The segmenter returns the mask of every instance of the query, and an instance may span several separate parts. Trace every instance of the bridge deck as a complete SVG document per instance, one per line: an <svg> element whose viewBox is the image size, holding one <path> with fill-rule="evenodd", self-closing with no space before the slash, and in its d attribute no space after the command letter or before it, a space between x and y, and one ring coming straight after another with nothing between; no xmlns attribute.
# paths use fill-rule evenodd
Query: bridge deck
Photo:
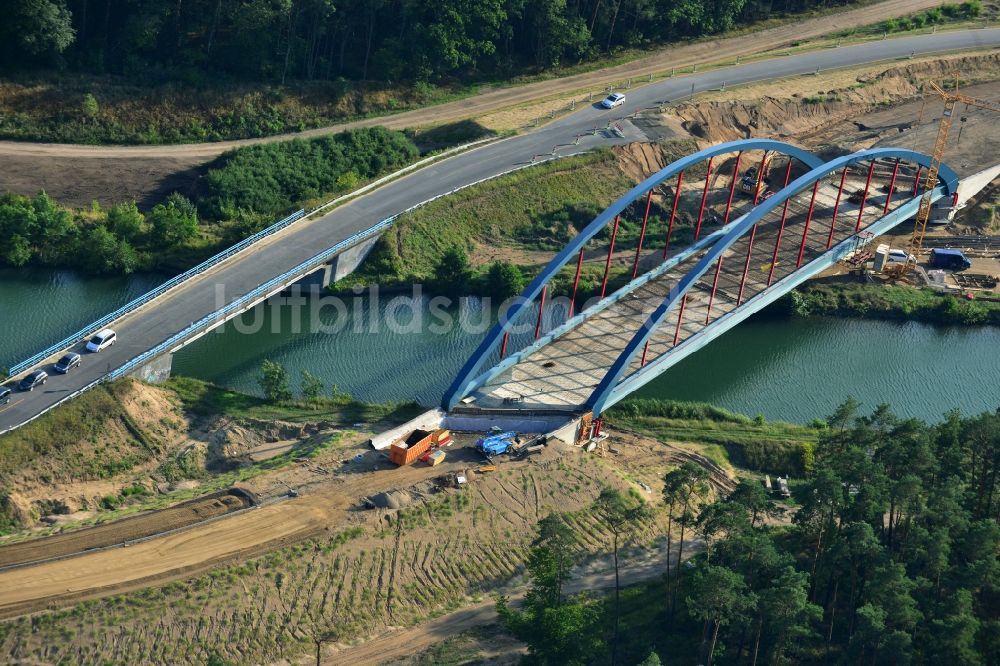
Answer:
<svg viewBox="0 0 1000 666"><path fill-rule="evenodd" d="M524 400L517 405L525 409L544 408L581 409L606 372L652 311L659 305L682 276L704 256L706 249L642 286L491 379L473 394L480 408L503 407L505 398ZM647 363L667 353L685 340L705 329L715 272L714 264L689 291L679 332L677 328L678 311L677 307L654 333L648 348ZM766 288L781 218L781 205L757 227L742 299L743 303ZM725 252L711 309L712 321L736 308L750 237L745 234ZM794 272L812 193L811 188L791 199L772 280L772 284ZM819 188L803 255L803 267L826 251L839 183L826 181ZM864 173L848 175L833 234L833 245L852 237L858 217L859 205L848 201L848 193L864 186ZM883 216L886 194L873 187L865 206L861 228ZM899 177L891 208L908 201L913 182L912 171ZM625 376L640 370L641 358L635 358ZM741 214L750 207L747 201Z"/></svg>

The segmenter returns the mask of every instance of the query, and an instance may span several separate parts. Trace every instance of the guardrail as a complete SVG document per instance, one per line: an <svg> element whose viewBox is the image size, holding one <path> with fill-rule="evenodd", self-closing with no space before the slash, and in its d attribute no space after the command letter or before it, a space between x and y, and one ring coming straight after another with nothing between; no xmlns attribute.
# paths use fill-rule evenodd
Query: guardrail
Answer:
<svg viewBox="0 0 1000 666"><path fill-rule="evenodd" d="M102 380L116 380L130 373L151 359L168 351L186 338L200 332L204 332L227 320L232 313L238 312L277 290L283 288L342 251L379 235L401 216L438 199L493 179L519 171L533 165L529 163L520 165L502 172L461 186L444 193L436 195L407 208L396 214L382 220L371 227L358 232L279 275L264 283L218 310L206 316L154 347L127 362L107 375Z"/></svg>
<svg viewBox="0 0 1000 666"><path fill-rule="evenodd" d="M276 223L207 259L200 264L171 279L98 320L79 330L31 357L11 367L8 372L9 376L13 377L43 360L92 335L110 323L149 302L190 278L233 256L256 242L285 228L294 222L306 216L310 216L348 199L354 198L398 177L454 153L461 152L488 142L496 141L497 137L491 136L454 147L411 164L391 174L386 175L359 189L338 197L307 212L301 209Z"/></svg>
<svg viewBox="0 0 1000 666"><path fill-rule="evenodd" d="M24 426L59 406L104 382L122 378L155 357L168 351L186 338L200 332L204 332L225 321L236 311L284 286L341 251L381 233L390 226L401 216L438 199L479 184L530 167L534 163L525 163L491 176L458 187L420 202L368 228L357 233L263 284L220 309L204 317L153 348L128 361L120 367L66 396L55 403L19 423L0 431L2 435ZM549 157L542 162L573 156L578 153Z"/></svg>
<svg viewBox="0 0 1000 666"><path fill-rule="evenodd" d="M263 284L220 309L206 316L147 351L128 361L118 368L63 398L24 421L1 431L1 435L28 424L48 412L106 381L113 381L127 375L151 359L168 351L184 339L196 333L212 329L211 324L217 324L225 321L229 315L257 299L267 295L276 288L281 288L310 269L321 264L330 257L385 230L402 214L411 210L412 208L386 219L373 226L357 233Z"/></svg>
<svg viewBox="0 0 1000 666"><path fill-rule="evenodd" d="M154 347L127 362L107 375L108 380L119 379L141 366L149 360L167 352L183 340L197 333L206 331L227 320L231 314L240 312L246 307L276 290L280 290L341 251L376 236L389 227L398 215L386 219L371 227L355 234L253 289L216 311L206 316Z"/></svg>
<svg viewBox="0 0 1000 666"><path fill-rule="evenodd" d="M55 403L28 418L21 422L0 431L0 436L30 423L45 414L59 406L77 397L107 380L107 376L104 376L77 390L72 393L65 396Z"/></svg>
<svg viewBox="0 0 1000 666"><path fill-rule="evenodd" d="M134 299L123 306L27 359L9 368L9 375L14 376L46 358L95 333L108 324L162 295L174 287L203 272L240 252L256 242L285 228L305 215L305 211L302 208L272 225L235 244L213 256L194 267L174 277L148 292Z"/></svg>

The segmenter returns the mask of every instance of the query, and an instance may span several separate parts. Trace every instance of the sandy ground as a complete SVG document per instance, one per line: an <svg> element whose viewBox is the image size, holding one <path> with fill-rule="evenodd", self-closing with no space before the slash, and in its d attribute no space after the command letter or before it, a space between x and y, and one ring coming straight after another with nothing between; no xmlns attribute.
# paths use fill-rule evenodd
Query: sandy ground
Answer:
<svg viewBox="0 0 1000 666"><path fill-rule="evenodd" d="M192 575L228 560L270 550L282 544L303 539L348 522L345 511L362 496L381 489L403 487L481 462L477 455L461 450L450 452L449 461L433 469L421 464L398 469L373 451L365 456L367 462L333 478L316 470L316 465L293 465L245 484L254 492L263 497L283 495L287 488L294 487L301 495L203 524L204 520L222 514L201 505L201 519L191 521L190 508L200 506L198 501L99 527L0 548L0 563L30 561L43 552L49 557L69 554L75 544L81 547L78 556L0 571L0 618L60 603L119 592ZM186 526L190 528L123 547L87 553L86 549L155 533L155 528L174 529ZM54 543L51 554L45 552L47 543Z"/></svg>
<svg viewBox="0 0 1000 666"><path fill-rule="evenodd" d="M456 611L416 626L387 634L361 645L329 654L321 663L331 666L353 664L377 665L417 654L450 637L473 628L496 624L500 621L495 610L495 602L491 599ZM663 575L667 565L666 550L648 551L644 557L624 560L620 570L620 583L626 586L653 579ZM576 594L584 591L597 592L614 588L614 571L610 561L602 559L581 570L577 568L566 588L567 594ZM503 591L515 603L523 598L526 589L525 585L515 585ZM694 542L686 546L684 560L701 551L700 544ZM513 641L509 656L524 652L526 648ZM676 563L676 550L671 559Z"/></svg>
<svg viewBox="0 0 1000 666"><path fill-rule="evenodd" d="M887 0L868 6L739 36L675 46L639 60L555 80L540 81L521 86L488 90L470 98L390 116L367 119L294 134L249 140L164 146L97 146L0 142L0 157L5 165L0 170L0 190L32 195L42 189L64 204L85 206L95 199L105 204L135 198L143 205L156 200L164 192L194 188L198 167L227 150L243 145L319 135L356 127L379 125L397 129L435 125L483 116L545 98L602 88L625 77L640 77L680 67L734 59L802 40L820 37L832 31L873 24L883 19L907 14L940 4L937 0ZM569 100L559 100L553 108L564 106Z"/></svg>
<svg viewBox="0 0 1000 666"><path fill-rule="evenodd" d="M358 513L350 508L374 491L410 488L450 472L464 471L483 463L471 446L474 435L458 435L445 463L434 468L421 464L398 468L384 460L380 453L369 451L360 462L347 464L338 473L329 473L331 463L294 465L253 480L254 493L265 496L293 486L301 495L296 498L281 498L259 507L128 545L0 571L0 617L9 617L89 598L105 596L191 576L230 560L247 558L313 536L330 535L357 521L380 523L379 511ZM571 447L549 446L540 457L502 462L503 475L487 475L474 483L472 489L482 502L526 514L517 518L531 524L545 511L540 505L545 487L539 479L555 470L564 470L564 456L605 458L605 464L653 488L653 500L666 461L695 460L709 468L717 488L728 488L729 474L704 458L678 447L644 440L624 431L609 440L618 453L603 450L587 455ZM11 546L23 561L27 556L17 550L45 544L44 540ZM144 519L161 522L173 514L170 510L146 515ZM516 486L506 480L512 474L529 474L524 484ZM107 529L130 529L129 522L108 524ZM524 493L536 507L526 512ZM100 534L96 528L75 533L79 535ZM72 533L52 539L72 538Z"/></svg>
<svg viewBox="0 0 1000 666"><path fill-rule="evenodd" d="M212 496L195 499L161 511L130 517L106 524L14 544L0 548L0 567L59 557L89 550L132 541L171 530L179 529L249 507L249 503L245 497L227 493L220 493Z"/></svg>
<svg viewBox="0 0 1000 666"><path fill-rule="evenodd" d="M183 531L123 548L102 551L38 565L0 572L0 616L7 617L47 606L49 601L58 599L63 603L112 592L122 592L190 574L240 555L247 555L316 533L331 519L338 498L318 496L312 501L291 501L261 508L196 529Z"/></svg>

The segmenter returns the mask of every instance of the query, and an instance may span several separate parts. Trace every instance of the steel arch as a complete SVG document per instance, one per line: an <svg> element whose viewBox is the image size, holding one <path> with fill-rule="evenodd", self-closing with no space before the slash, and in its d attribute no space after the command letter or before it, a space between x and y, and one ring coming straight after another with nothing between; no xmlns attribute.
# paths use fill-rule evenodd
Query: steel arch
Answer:
<svg viewBox="0 0 1000 666"><path fill-rule="evenodd" d="M756 150L774 151L797 159L811 169L816 169L823 164L822 159L803 149L785 142L769 139L753 138L722 143L704 149L673 162L643 181L613 203L572 240L529 284L508 311L506 317L494 325L481 343L463 366L442 399L442 406L446 411L452 408L471 390L474 380L491 353L497 348L505 331L520 314L541 292L543 288L582 247L608 225L614 218L642 196L679 172L715 156L736 152Z"/></svg>
<svg viewBox="0 0 1000 666"><path fill-rule="evenodd" d="M660 305L654 310L625 347L586 402L586 407L596 415L604 410L612 393L637 353L645 344L678 302L731 245L785 201L837 171L854 163L884 158L896 158L928 168L932 158L927 155L910 150L897 148L876 148L857 152L827 162L804 174L752 210L726 233L676 285ZM939 174L946 195L953 195L957 192L959 177L950 167L941 163Z"/></svg>

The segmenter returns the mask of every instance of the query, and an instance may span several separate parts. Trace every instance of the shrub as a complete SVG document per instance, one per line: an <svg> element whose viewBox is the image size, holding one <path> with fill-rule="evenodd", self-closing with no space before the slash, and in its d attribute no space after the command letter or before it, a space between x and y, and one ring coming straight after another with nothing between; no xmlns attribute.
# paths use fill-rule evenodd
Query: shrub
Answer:
<svg viewBox="0 0 1000 666"><path fill-rule="evenodd" d="M306 370L302 370L302 395L304 399L312 401L318 400L324 389L324 384L322 380Z"/></svg>
<svg viewBox="0 0 1000 666"><path fill-rule="evenodd" d="M206 176L206 193L198 205L202 213L217 220L233 216L241 209L275 217L287 212L304 202L337 191L355 188L361 179L372 178L413 161L419 154L417 147L401 133L376 126L308 140L300 139L245 147L226 153Z"/></svg>
<svg viewBox="0 0 1000 666"><path fill-rule="evenodd" d="M83 98L81 107L83 115L86 120L91 121L95 119L99 111L99 106L97 101L93 94L89 93L86 93Z"/></svg>
<svg viewBox="0 0 1000 666"><path fill-rule="evenodd" d="M122 497L118 495L109 495L102 498L100 503L101 507L107 510L113 510L117 508L122 502Z"/></svg>
<svg viewBox="0 0 1000 666"><path fill-rule="evenodd" d="M439 292L450 295L459 296L466 293L472 274L467 255L463 249L453 245L442 254L434 270L434 286Z"/></svg>
<svg viewBox="0 0 1000 666"><path fill-rule="evenodd" d="M523 291L525 284L524 276L518 267L508 262L496 261L490 267L485 278L485 294L495 299L502 300L519 294Z"/></svg>
<svg viewBox="0 0 1000 666"><path fill-rule="evenodd" d="M292 399L292 394L289 385L289 379L287 370L281 365L275 362L268 360L263 360L259 382L265 397L272 402L278 402Z"/></svg>
<svg viewBox="0 0 1000 666"><path fill-rule="evenodd" d="M765 472L802 476L813 463L812 445L808 443L760 439L737 442L730 442L725 445L731 459L750 469Z"/></svg>
<svg viewBox="0 0 1000 666"><path fill-rule="evenodd" d="M156 205L149 214L149 220L152 227L153 240L158 246L177 246L190 240L196 236L198 231L198 221L196 207L187 198L177 193L171 193L164 203Z"/></svg>

